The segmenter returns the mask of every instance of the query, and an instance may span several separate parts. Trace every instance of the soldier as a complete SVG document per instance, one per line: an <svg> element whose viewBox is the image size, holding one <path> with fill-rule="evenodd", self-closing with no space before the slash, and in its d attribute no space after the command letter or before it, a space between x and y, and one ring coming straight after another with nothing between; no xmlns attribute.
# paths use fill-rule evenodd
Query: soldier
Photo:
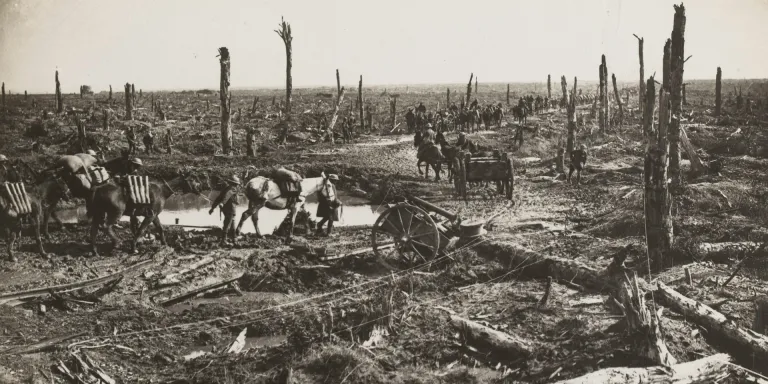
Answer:
<svg viewBox="0 0 768 384"><path fill-rule="evenodd" d="M169 127L166 132L165 138L165 142L166 150L167 154L172 154L172 145L173 143L171 134L171 130Z"/></svg>
<svg viewBox="0 0 768 384"><path fill-rule="evenodd" d="M476 144L471 140L466 138L466 136L464 132L460 132L459 135L456 145L458 147L463 151L468 151L471 153L473 153L477 151Z"/></svg>
<svg viewBox="0 0 768 384"><path fill-rule="evenodd" d="M222 229L222 236L220 241L220 245L225 245L228 236L231 236L233 245L236 243L235 225L234 221L236 213L236 207L238 203L238 194L241 183L239 177L234 174L232 177L224 180L227 184L225 188L217 197L214 201L210 210L209 209L209 214L213 213L216 207L220 207L224 217L224 221Z"/></svg>
<svg viewBox="0 0 768 384"><path fill-rule="evenodd" d="M587 159L587 149L585 145L581 144L578 149L571 152L570 157L570 167L568 176L567 180L570 184L572 175L575 169L577 173L576 178L576 184L579 185L580 181L580 176L581 172L585 166Z"/></svg>
<svg viewBox="0 0 768 384"><path fill-rule="evenodd" d="M339 176L331 174L324 182L324 185L320 191L318 201L318 206L316 216L322 219L318 224L316 234L318 236L323 236L322 227L327 221L328 225L328 229L324 236L330 236L331 234L334 222L339 220L339 209L341 205L341 201L337 197L335 183L339 180Z"/></svg>
<svg viewBox="0 0 768 384"><path fill-rule="evenodd" d="M126 136L128 143L129 148L128 149L128 154L131 155L135 154L136 150L136 143L135 145L136 137L133 125L132 127L131 125L125 132L126 132Z"/></svg>
<svg viewBox="0 0 768 384"><path fill-rule="evenodd" d="M422 137L422 146L434 145L435 143L436 134L431 123L428 123L426 127L427 128Z"/></svg>
<svg viewBox="0 0 768 384"><path fill-rule="evenodd" d="M145 152L148 154L155 152L154 145L154 136L151 129L147 129L147 133L144 135L143 139L143 143L145 147Z"/></svg>
<svg viewBox="0 0 768 384"><path fill-rule="evenodd" d="M427 109L426 108L423 104L423 102L420 102L418 107L416 108L416 112L418 113L422 113L422 114L426 113Z"/></svg>
<svg viewBox="0 0 768 384"><path fill-rule="evenodd" d="M407 112L405 116L405 118L409 133L413 132L415 127L415 115L413 111L413 107L409 107Z"/></svg>

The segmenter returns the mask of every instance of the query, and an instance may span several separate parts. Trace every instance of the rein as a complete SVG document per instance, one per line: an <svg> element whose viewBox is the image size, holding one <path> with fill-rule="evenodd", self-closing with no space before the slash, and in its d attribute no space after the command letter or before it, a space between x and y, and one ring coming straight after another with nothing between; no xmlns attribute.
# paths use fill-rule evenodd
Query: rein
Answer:
<svg viewBox="0 0 768 384"><path fill-rule="evenodd" d="M176 193L175 191L164 178L161 178L161 179L166 187L170 190L172 195Z"/></svg>

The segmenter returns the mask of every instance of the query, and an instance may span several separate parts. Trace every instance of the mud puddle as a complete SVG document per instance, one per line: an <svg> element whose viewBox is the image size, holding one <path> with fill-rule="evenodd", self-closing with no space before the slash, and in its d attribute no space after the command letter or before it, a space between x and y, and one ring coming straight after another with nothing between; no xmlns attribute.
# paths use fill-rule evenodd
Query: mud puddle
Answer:
<svg viewBox="0 0 768 384"><path fill-rule="evenodd" d="M161 224L186 226L187 230L202 230L221 226L223 219L217 209L212 215L208 213L211 203L202 196L193 195L175 196L166 202L165 209L160 215ZM344 204L340 221L334 224L338 227L372 225L385 208L377 205L369 205L367 200L354 196L339 194L341 199ZM288 213L287 209L279 211L264 208L259 211L259 231L265 234L272 233L280 224ZM63 223L74 223L87 220L85 207L81 206L76 208L58 211L57 214ZM318 206L316 196L312 195L307 197L305 208L314 220L319 220L315 215ZM241 197L237 212L237 219L247 208L248 204L245 198ZM241 229L243 233L255 233L252 221L248 220ZM212 201L216 198L218 192L212 192L207 198ZM129 222L129 217L122 217L120 221Z"/></svg>

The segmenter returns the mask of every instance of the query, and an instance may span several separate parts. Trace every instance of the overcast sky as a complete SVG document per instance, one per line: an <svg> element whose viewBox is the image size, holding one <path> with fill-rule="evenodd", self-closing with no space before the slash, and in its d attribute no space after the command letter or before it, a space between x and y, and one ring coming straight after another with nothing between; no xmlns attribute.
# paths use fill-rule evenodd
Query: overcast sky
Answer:
<svg viewBox="0 0 768 384"><path fill-rule="evenodd" d="M471 1L421 0L335 0L231 0L0 0L0 81L6 82L6 88L18 92L53 92L55 70L59 69L64 92L76 92L80 84L91 84L96 92L130 82L143 89L218 88L217 47L228 46L232 59L232 85L237 87L284 86L285 77L284 45L274 31L283 15L293 28L293 86L335 85L335 68L340 70L343 84L355 84L362 73L365 84L462 83L472 71L484 82L545 81L548 73L595 81L601 53L607 54L608 70L621 81L638 81L637 42L632 33L645 37L646 76L660 70L662 47L672 28L673 0L475 0ZM768 78L768 0L695 0L685 5L687 18L685 54L694 56L685 66L686 79L712 78L720 65L726 78Z"/></svg>

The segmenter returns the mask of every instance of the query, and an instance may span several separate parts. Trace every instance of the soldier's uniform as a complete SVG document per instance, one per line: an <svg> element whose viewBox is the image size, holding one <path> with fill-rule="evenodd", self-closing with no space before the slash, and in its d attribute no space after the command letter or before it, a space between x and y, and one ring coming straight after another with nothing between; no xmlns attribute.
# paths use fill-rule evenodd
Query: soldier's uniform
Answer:
<svg viewBox="0 0 768 384"><path fill-rule="evenodd" d="M587 151L586 147L583 143L578 149L572 151L570 155L570 163L569 172L567 180L570 183L573 172L577 171L576 182L578 185L580 182L580 176L581 172L585 166L587 159Z"/></svg>
<svg viewBox="0 0 768 384"><path fill-rule="evenodd" d="M324 182L324 184L318 196L318 206L316 216L321 219L317 227L316 235L322 235L322 227L327 221L328 225L328 229L325 235L327 236L331 234L334 222L340 220L338 212L341 203L337 196L336 191L335 182L339 180L338 175L330 175Z"/></svg>
<svg viewBox="0 0 768 384"><path fill-rule="evenodd" d="M216 207L221 207L221 211L224 216L224 221L222 229L222 236L220 242L221 245L225 244L228 236L231 236L233 243L236 241L235 236L235 223L236 207L238 203L238 198L239 188L241 184L240 180L237 176L233 176L226 180L227 186L217 197L212 204L209 214L213 213Z"/></svg>
<svg viewBox="0 0 768 384"><path fill-rule="evenodd" d="M129 155L131 155L135 154L136 150L136 137L135 132L133 127L129 127L126 132L126 136L128 143L129 148L128 151Z"/></svg>

